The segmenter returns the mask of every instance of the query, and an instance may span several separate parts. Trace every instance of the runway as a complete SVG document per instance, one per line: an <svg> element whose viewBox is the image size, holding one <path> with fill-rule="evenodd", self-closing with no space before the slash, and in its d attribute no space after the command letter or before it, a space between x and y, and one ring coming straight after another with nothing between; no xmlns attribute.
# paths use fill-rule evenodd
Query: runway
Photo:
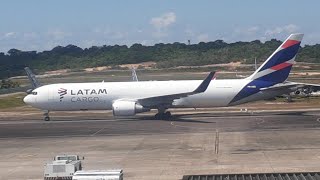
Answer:
<svg viewBox="0 0 320 180"><path fill-rule="evenodd" d="M120 168L124 170L125 179L144 180L151 179L172 180L181 179L184 174L244 173L308 171L319 171L320 127L320 111L306 111L251 112L226 112L202 111L195 114L191 112L173 112L174 118L170 120L155 120L151 113L143 114L130 118L115 119L110 112L104 113L85 112L79 113L52 113L52 121L48 122L42 121L40 113L27 112L24 116L20 114L0 117L0 154L2 158L0 165L0 179L7 179L20 180L22 176L26 179L43 179L43 165L58 154L76 154L86 157L84 161L86 170L116 168Z"/></svg>
<svg viewBox="0 0 320 180"><path fill-rule="evenodd" d="M62 137L69 137L104 136L127 135L141 135L164 134L189 133L214 132L216 131L223 132L263 131L270 130L281 130L316 129L320 128L320 124L319 120L320 116L318 112L277 112L275 113L256 113L252 114L244 113L234 113L230 114L222 113L206 113L183 115L175 116L170 120L155 120L151 115L140 115L136 117L117 119L111 116L98 119L85 119L77 117L53 117L53 121L47 122L40 120L25 120L21 119L13 120L0 120L0 138L39 138Z"/></svg>

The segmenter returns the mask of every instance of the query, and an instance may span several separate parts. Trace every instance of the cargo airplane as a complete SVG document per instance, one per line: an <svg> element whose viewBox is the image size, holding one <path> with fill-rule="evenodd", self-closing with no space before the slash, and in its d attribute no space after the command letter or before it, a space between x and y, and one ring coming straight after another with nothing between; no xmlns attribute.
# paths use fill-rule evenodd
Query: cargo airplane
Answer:
<svg viewBox="0 0 320 180"><path fill-rule="evenodd" d="M114 116L133 116L139 113L150 111L152 109L158 109L155 119L165 119L171 117L171 113L167 110L170 108L193 108L216 107L223 107L236 105L254 101L268 99L295 91L308 89L311 91L316 91L320 90L320 85L290 82L286 81L293 65L297 53L299 49L303 34L291 34L259 68L250 76L243 79L216 79L213 72L209 73L204 80L155 81L140 81L122 82L108 82L84 83L66 83L52 84L40 86L32 74L28 73L33 85L33 90L30 90L28 95L24 99L25 103L45 111L44 120L49 121L49 111L67 111L90 110L112 110Z"/></svg>

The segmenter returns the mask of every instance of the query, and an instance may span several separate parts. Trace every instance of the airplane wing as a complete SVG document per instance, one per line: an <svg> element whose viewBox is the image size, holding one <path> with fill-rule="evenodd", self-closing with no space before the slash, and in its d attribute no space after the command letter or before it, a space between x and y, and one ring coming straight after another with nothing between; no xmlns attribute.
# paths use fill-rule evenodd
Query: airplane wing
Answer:
<svg viewBox="0 0 320 180"><path fill-rule="evenodd" d="M140 99L138 99L138 103L143 106L153 108L151 107L167 106L171 106L173 101L177 99L178 99L192 95L201 93L205 92L211 81L214 77L215 72L211 72L202 82L194 91L181 93L167 95L151 97Z"/></svg>
<svg viewBox="0 0 320 180"><path fill-rule="evenodd" d="M264 91L272 91L288 89L288 91L292 92L298 90L300 90L304 92L309 93L320 91L320 85L318 84L301 83L295 82L286 81L286 82L269 87L265 88L262 88L259 90Z"/></svg>
<svg viewBox="0 0 320 180"><path fill-rule="evenodd" d="M293 82L289 82L295 84L296 84L299 90L300 89L305 91L303 92L307 92L310 93L320 91L320 85L318 84L303 83Z"/></svg>

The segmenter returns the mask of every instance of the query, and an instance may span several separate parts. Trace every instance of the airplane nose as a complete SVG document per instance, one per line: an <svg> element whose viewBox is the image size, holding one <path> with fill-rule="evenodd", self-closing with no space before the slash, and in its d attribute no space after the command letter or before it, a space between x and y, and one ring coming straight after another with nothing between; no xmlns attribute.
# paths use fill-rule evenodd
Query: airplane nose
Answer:
<svg viewBox="0 0 320 180"><path fill-rule="evenodd" d="M23 101L27 104L32 104L33 100L33 99L30 95L26 95L28 96L24 97Z"/></svg>

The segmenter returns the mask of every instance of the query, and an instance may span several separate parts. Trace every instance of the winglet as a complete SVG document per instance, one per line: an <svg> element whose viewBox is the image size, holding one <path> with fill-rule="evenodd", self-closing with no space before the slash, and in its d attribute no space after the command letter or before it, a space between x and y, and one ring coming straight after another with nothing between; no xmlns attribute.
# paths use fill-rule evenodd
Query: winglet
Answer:
<svg viewBox="0 0 320 180"><path fill-rule="evenodd" d="M196 93L200 93L205 92L211 81L214 77L215 73L216 72L210 72L210 73L202 82L193 92Z"/></svg>

